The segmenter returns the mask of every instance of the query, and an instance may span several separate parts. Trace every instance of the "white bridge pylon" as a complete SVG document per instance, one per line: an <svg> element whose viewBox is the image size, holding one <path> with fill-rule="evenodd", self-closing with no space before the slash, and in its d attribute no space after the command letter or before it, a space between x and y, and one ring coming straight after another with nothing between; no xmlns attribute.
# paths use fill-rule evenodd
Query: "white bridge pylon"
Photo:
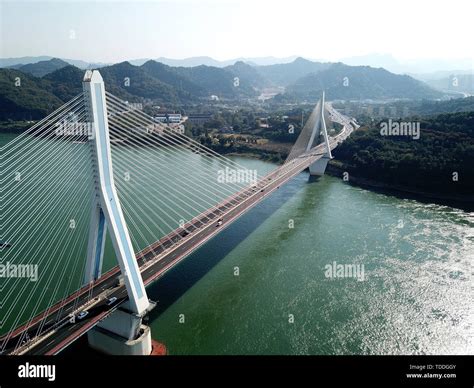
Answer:
<svg viewBox="0 0 474 388"><path fill-rule="evenodd" d="M327 131L325 117L325 94L323 90L321 99L318 102L311 113L289 153L285 163L291 162L301 157L306 157L312 153L317 146L318 148L318 152L319 158L309 166L310 175L320 176L324 174L328 161L332 159L331 146ZM321 134L323 138L321 143Z"/></svg>
<svg viewBox="0 0 474 388"><path fill-rule="evenodd" d="M319 159L309 167L310 175L317 176L323 176L328 162L333 158L330 147L324 115L325 105L325 93L323 90L322 96L320 102L320 110L319 119L315 122L312 133L311 138L308 144L306 151L308 152L312 147L316 135L320 135L322 133L325 145L326 151L325 155L320 159Z"/></svg>
<svg viewBox="0 0 474 388"><path fill-rule="evenodd" d="M85 279L85 283L92 282L100 277L103 258L106 232L108 229L118 261L123 276L129 299L128 309L135 314L141 315L146 312L149 306L149 302L129 234L115 186L113 175L113 169L111 157L110 140L104 82L99 72L90 70L85 73L83 83L84 97L89 121L92 125L92 133L89 140L92 153L96 195L92 206Z"/></svg>

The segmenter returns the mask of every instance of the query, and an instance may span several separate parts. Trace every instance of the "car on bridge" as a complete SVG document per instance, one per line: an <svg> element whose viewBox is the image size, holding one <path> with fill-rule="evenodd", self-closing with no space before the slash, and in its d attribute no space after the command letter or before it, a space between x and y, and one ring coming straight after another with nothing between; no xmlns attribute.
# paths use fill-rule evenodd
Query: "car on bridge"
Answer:
<svg viewBox="0 0 474 388"><path fill-rule="evenodd" d="M82 311L76 316L77 320L81 320L85 318L89 313L89 311L85 310L83 311Z"/></svg>
<svg viewBox="0 0 474 388"><path fill-rule="evenodd" d="M111 306L113 304L117 301L117 297L112 297L108 299L107 298L106 304L107 306Z"/></svg>

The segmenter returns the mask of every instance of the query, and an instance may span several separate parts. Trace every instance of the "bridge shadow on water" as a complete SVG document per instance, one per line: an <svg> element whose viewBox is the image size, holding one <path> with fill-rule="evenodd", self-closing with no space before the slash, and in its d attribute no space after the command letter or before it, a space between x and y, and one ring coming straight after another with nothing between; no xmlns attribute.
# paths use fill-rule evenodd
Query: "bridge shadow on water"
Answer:
<svg viewBox="0 0 474 388"><path fill-rule="evenodd" d="M167 309L209 272L215 266L285 204L288 199L304 188L304 184L309 184L317 182L319 178L308 177L308 173L301 173L292 180L299 180L296 185L291 183L284 185L242 216L216 236L187 257L153 284L147 288L149 298L158 302L157 307L149 313L149 320L152 321L156 319Z"/></svg>

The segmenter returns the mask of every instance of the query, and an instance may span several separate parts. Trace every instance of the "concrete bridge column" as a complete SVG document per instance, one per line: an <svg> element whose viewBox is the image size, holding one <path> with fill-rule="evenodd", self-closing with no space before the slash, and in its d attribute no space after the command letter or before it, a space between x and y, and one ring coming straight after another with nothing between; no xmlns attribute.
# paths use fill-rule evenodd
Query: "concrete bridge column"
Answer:
<svg viewBox="0 0 474 388"><path fill-rule="evenodd" d="M311 177L312 176L320 176L324 175L325 171L326 168L328 163L331 158L326 155L319 159L311 165L310 165L309 169Z"/></svg>
<svg viewBox="0 0 474 388"><path fill-rule="evenodd" d="M89 345L100 352L112 355L150 355L152 351L152 345L151 332L150 328L142 323L143 315L138 315L121 307L87 333Z"/></svg>

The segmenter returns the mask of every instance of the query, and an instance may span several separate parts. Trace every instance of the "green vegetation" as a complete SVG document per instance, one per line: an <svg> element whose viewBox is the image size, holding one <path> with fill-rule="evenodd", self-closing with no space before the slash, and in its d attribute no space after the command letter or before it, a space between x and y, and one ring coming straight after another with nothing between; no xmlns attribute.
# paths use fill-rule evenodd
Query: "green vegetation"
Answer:
<svg viewBox="0 0 474 388"><path fill-rule="evenodd" d="M255 143L247 143L239 141L233 137L227 137L220 135L200 135L197 140L202 144L211 149L212 149L220 154L234 154L245 155L276 163L282 163L287 154L287 150L282 150L282 152L278 152L278 150L268 149L263 148Z"/></svg>
<svg viewBox="0 0 474 388"><path fill-rule="evenodd" d="M234 99L256 97L258 93L254 90L253 86L243 80L239 80L238 85L234 84L234 80L237 75L227 69L224 69L201 65L196 67L180 67L176 68L179 73L188 78L197 85L207 91L207 95L208 99L211 95L215 95L222 99Z"/></svg>
<svg viewBox="0 0 474 388"><path fill-rule="evenodd" d="M294 60L293 62L284 64L278 64L263 66L259 66L257 69L260 74L274 85L288 86L296 82L297 80L310 74L314 74L327 69L333 64L329 63L323 63L310 61L300 57Z"/></svg>
<svg viewBox="0 0 474 388"><path fill-rule="evenodd" d="M397 186L411 187L415 190L429 192L437 194L460 194L474 196L474 112L463 112L465 113L444 114L420 120L421 134L420 139L416 140L405 136L380 136L380 125L358 130L334 151L334 157L343 163L344 169L355 176L369 179L381 183Z"/></svg>
<svg viewBox="0 0 474 388"><path fill-rule="evenodd" d="M117 64L100 69L100 72L107 86L107 90L118 97L130 101L139 101L138 97L145 99L152 99L159 103L167 102L173 104L179 102L178 92L171 86L151 76L140 67L134 66L127 62Z"/></svg>
<svg viewBox="0 0 474 388"><path fill-rule="evenodd" d="M8 69L0 69L0 121L11 120L39 120L64 103L59 98L48 91L50 84L47 82L16 70Z"/></svg>
<svg viewBox="0 0 474 388"><path fill-rule="evenodd" d="M326 91L327 100L342 99L382 99L401 98L405 99L440 98L443 94L431 88L425 84L406 75L399 75L391 73L382 68L373 68L366 66L348 66L341 63L332 65L328 68L317 73L311 73L297 80L287 88L287 93L280 98L284 100L299 100L303 99L316 100L321 96L323 90Z"/></svg>
<svg viewBox="0 0 474 388"><path fill-rule="evenodd" d="M412 107L409 107L412 114L423 115L430 115L442 113L450 113L465 112L474 111L474 97L468 97L464 98L451 99L446 101L423 101L416 103L412 103Z"/></svg>
<svg viewBox="0 0 474 388"><path fill-rule="evenodd" d="M64 102L68 101L77 95L82 92L82 82L85 72L70 64L43 77L43 80L49 82L47 89L50 93L54 95Z"/></svg>
<svg viewBox="0 0 474 388"><path fill-rule="evenodd" d="M193 82L185 75L180 73L179 68L174 68L155 61L150 60L145 63L141 67L146 73L154 78L158 79L167 84L172 86L177 92L177 94L182 96L186 99L190 99L192 96L199 97L203 97L207 95L207 91L202 87Z"/></svg>
<svg viewBox="0 0 474 388"><path fill-rule="evenodd" d="M441 101L432 101L428 100L414 101L396 101L381 103L341 102L333 103L334 107L344 112L349 116L356 117L359 123L367 125L372 124L375 120L387 118L398 119L402 117L414 116L423 116L447 113L467 112L474 111L474 97L467 97L465 98L457 98Z"/></svg>

